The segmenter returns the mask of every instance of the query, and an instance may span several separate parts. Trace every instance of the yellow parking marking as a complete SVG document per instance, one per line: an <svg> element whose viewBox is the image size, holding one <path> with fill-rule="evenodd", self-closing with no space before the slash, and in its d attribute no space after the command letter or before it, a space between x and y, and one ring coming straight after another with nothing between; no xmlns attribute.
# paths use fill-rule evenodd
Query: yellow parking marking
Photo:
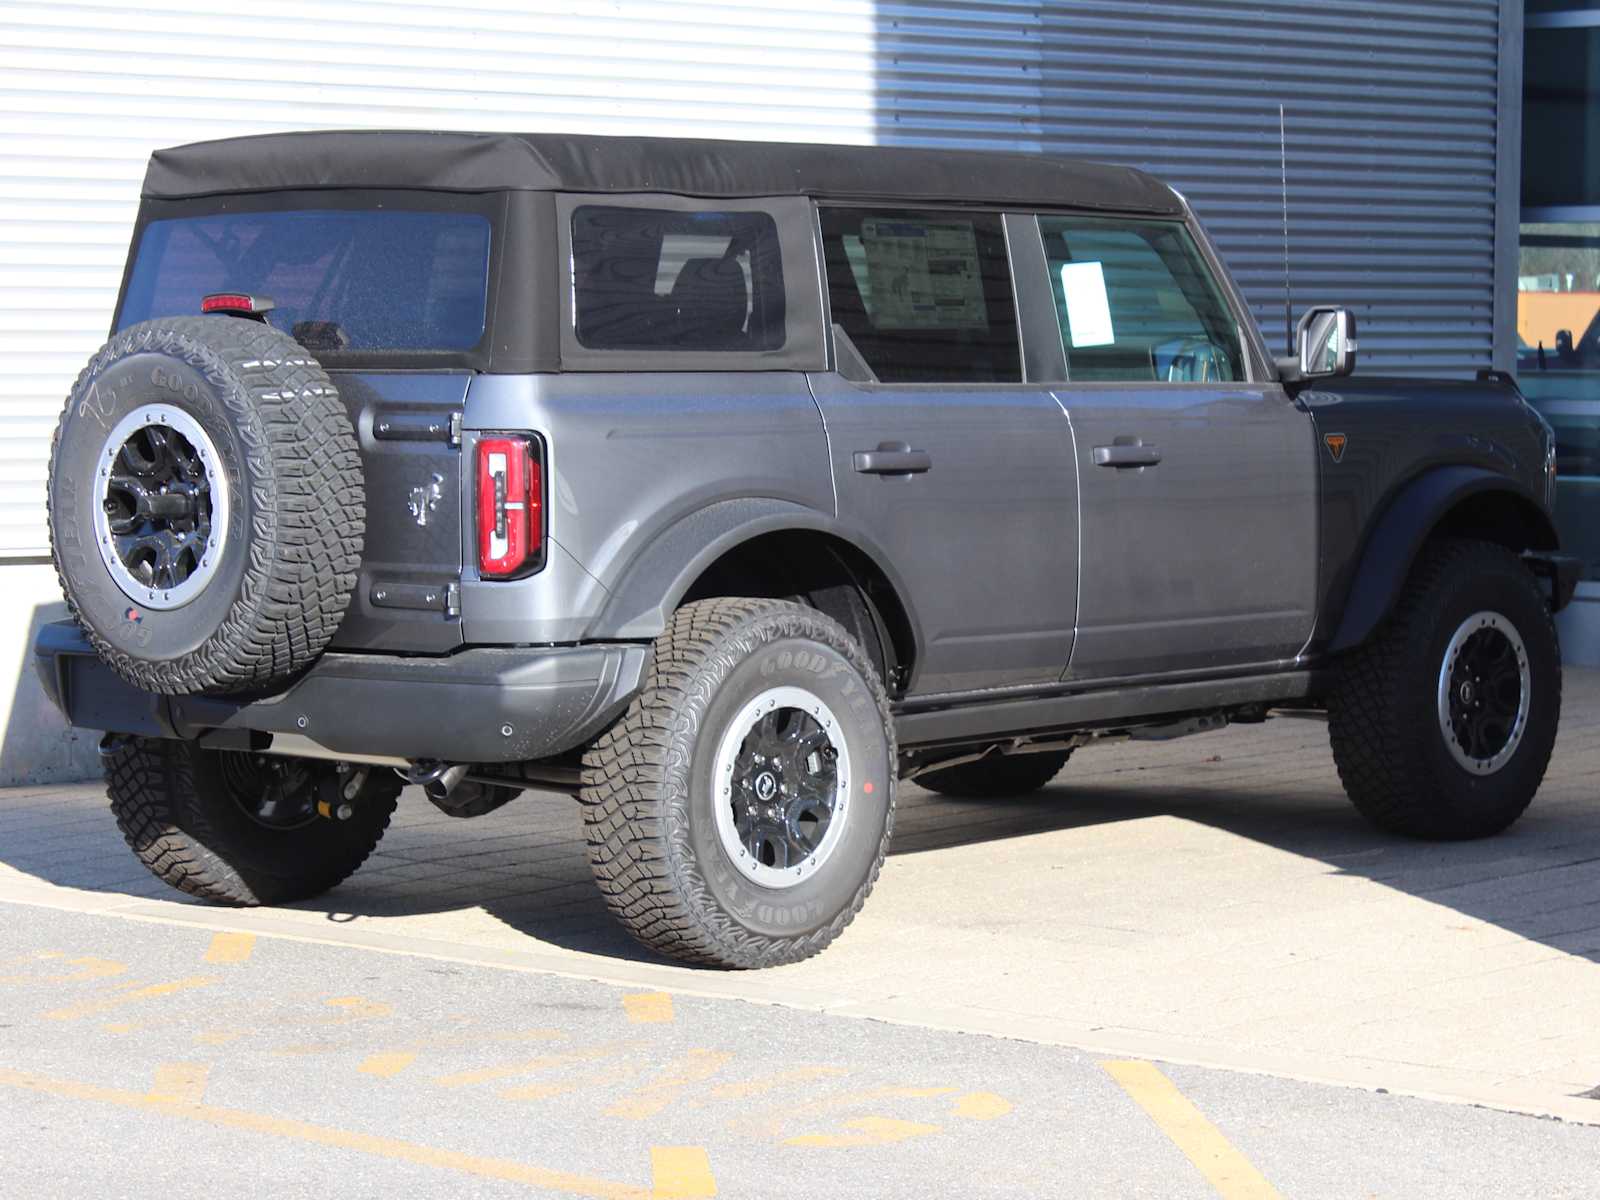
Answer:
<svg viewBox="0 0 1600 1200"><path fill-rule="evenodd" d="M68 1007L48 1012L46 1017L56 1020L72 1020L107 1012L126 1004L169 995L182 991L211 985L217 981L212 977L190 977L180 980L124 990L111 996L84 1001Z"/></svg>
<svg viewBox="0 0 1600 1200"><path fill-rule="evenodd" d="M940 1126L879 1116L868 1115L845 1122L845 1128L853 1132L834 1134L813 1134L793 1136L784 1140L785 1145L819 1148L841 1148L885 1145L940 1132Z"/></svg>
<svg viewBox="0 0 1600 1200"><path fill-rule="evenodd" d="M1002 1097L990 1092L971 1092L955 1098L953 1110L954 1116L983 1121L992 1120L1006 1115L1012 1111L1012 1105Z"/></svg>
<svg viewBox="0 0 1600 1200"><path fill-rule="evenodd" d="M622 998L623 1006L628 1019L631 1023L671 1023L674 1018L672 995L663 992L625 994Z"/></svg>
<svg viewBox="0 0 1600 1200"><path fill-rule="evenodd" d="M237 933L221 932L214 936L204 956L204 961L211 964L234 964L246 962L250 959L255 945L255 935L247 933Z"/></svg>
<svg viewBox="0 0 1600 1200"><path fill-rule="evenodd" d="M637 1073L639 1068L635 1066L622 1066L610 1070L597 1072L551 1083L535 1084L503 1089L498 1094L501 1098L516 1101L538 1101L573 1092L591 1088L598 1088L625 1081Z"/></svg>
<svg viewBox="0 0 1600 1200"><path fill-rule="evenodd" d="M605 1115L640 1120L656 1116L667 1109L685 1088L709 1078L722 1068L733 1056L728 1052L694 1049L674 1066L662 1072L658 1078L605 1110Z"/></svg>
<svg viewBox="0 0 1600 1200"><path fill-rule="evenodd" d="M358 996L330 998L324 1003L329 1007L343 1010L343 1015L327 1019L324 1023L339 1024L363 1019L389 1017L393 1012L392 1006L381 1002L370 1001Z"/></svg>
<svg viewBox="0 0 1600 1200"><path fill-rule="evenodd" d="M1194 1165L1224 1200L1282 1200L1279 1193L1153 1063L1136 1061L1105 1061L1100 1064Z"/></svg>
<svg viewBox="0 0 1600 1200"><path fill-rule="evenodd" d="M845 1068L826 1066L814 1066L797 1068L779 1072L754 1080L724 1084L712 1089L707 1095L710 1100L742 1099L766 1093L786 1084L839 1076L847 1073Z"/></svg>
<svg viewBox="0 0 1600 1200"><path fill-rule="evenodd" d="M730 1120L729 1129L757 1137L783 1138L786 1125L795 1123L797 1108L802 1116L814 1117L820 1114L888 1099L926 1099L947 1096L957 1091L954 1087L917 1087L890 1085L861 1090L838 1092L809 1101L802 1106L789 1105ZM824 1144L800 1142L795 1144Z"/></svg>
<svg viewBox="0 0 1600 1200"><path fill-rule="evenodd" d="M67 964L78 968L78 970L62 974L40 975L14 975L0 976L0 983L67 983L92 981L112 977L127 972L127 966L119 961L90 957L66 958ZM35 960L60 960L67 957L63 954L53 953L46 955L34 955Z"/></svg>
<svg viewBox="0 0 1600 1200"><path fill-rule="evenodd" d="M473 1156L436 1147L242 1110L199 1104L184 1104L139 1093L0 1068L0 1085L71 1100L95 1102L172 1117L203 1124L347 1150L389 1160L403 1161L479 1178L506 1181L598 1200L652 1200L649 1190L610 1180L553 1170L511 1160Z"/></svg>
<svg viewBox="0 0 1600 1200"><path fill-rule="evenodd" d="M618 1052L619 1047L604 1045L593 1048L546 1056L510 1063L458 1072L434 1078L432 1082L437 1086L452 1088L476 1085L581 1062L586 1062L608 1057Z"/></svg>
<svg viewBox="0 0 1600 1200"><path fill-rule="evenodd" d="M390 1052L370 1055L360 1065L358 1069L361 1073L387 1078L397 1075L410 1066L417 1059L417 1054L410 1052Z"/></svg>
<svg viewBox="0 0 1600 1200"><path fill-rule="evenodd" d="M650 1151L652 1166L652 1195L663 1200L691 1200L717 1196L717 1190L706 1151L699 1146L652 1146Z"/></svg>
<svg viewBox="0 0 1600 1200"><path fill-rule="evenodd" d="M199 1105L203 1100L210 1070L209 1064L180 1062L160 1065L156 1068L152 1087L147 1097L152 1100L181 1104Z"/></svg>

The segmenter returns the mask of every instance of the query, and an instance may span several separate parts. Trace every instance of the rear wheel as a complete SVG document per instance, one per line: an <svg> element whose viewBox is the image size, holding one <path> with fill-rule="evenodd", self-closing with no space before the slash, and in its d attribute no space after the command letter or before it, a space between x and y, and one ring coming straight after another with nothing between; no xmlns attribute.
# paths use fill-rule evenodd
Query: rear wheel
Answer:
<svg viewBox="0 0 1600 1200"><path fill-rule="evenodd" d="M311 898L341 883L367 859L388 826L402 783L392 770L208 749L187 742L133 739L114 750L106 760L110 807L131 849L154 875L181 891L211 901L240 905L272 904Z"/></svg>
<svg viewBox="0 0 1600 1200"><path fill-rule="evenodd" d="M1044 788L1055 778L1069 759L1071 751L1011 755L991 754L979 760L925 773L917 777L915 782L924 788L947 796L963 798L997 798L1027 795Z"/></svg>
<svg viewBox="0 0 1600 1200"><path fill-rule="evenodd" d="M1513 552L1491 543L1451 539L1426 548L1389 620L1376 636L1345 659L1329 703L1330 740L1342 782L1359 811L1380 828L1410 836L1444 840L1475 838L1501 832L1528 807L1542 780L1556 738L1561 702L1560 654L1554 624L1538 581Z"/></svg>
<svg viewBox="0 0 1600 1200"><path fill-rule="evenodd" d="M640 942L674 959L744 969L795 961L816 953L834 939L859 911L881 868L892 828L895 749L885 693L864 651L837 622L801 604L765 599L709 599L684 605L656 644L650 675L626 714L584 756L582 794L591 865L609 907Z"/></svg>

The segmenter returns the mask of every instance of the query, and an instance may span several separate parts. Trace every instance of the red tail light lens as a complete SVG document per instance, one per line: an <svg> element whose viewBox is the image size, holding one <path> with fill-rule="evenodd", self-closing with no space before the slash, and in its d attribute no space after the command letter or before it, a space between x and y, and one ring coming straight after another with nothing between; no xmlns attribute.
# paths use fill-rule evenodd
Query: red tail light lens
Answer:
<svg viewBox="0 0 1600 1200"><path fill-rule="evenodd" d="M542 478L531 440L523 438L492 436L481 438L477 446L477 519L480 574L486 578L512 577L536 561L542 541Z"/></svg>

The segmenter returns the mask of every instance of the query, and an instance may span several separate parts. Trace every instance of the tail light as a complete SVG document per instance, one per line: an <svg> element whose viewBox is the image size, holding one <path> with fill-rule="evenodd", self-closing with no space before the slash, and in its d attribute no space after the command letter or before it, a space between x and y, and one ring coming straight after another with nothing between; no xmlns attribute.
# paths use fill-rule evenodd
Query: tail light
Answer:
<svg viewBox="0 0 1600 1200"><path fill-rule="evenodd" d="M477 520L480 574L486 578L508 578L536 565L542 548L542 476L533 441L524 437L484 436L477 442Z"/></svg>

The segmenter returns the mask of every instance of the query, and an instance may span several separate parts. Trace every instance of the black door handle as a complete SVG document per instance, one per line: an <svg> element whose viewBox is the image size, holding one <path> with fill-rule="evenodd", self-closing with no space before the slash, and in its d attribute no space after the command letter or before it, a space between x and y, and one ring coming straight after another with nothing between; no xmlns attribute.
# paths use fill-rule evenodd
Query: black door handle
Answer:
<svg viewBox="0 0 1600 1200"><path fill-rule="evenodd" d="M1158 447L1139 444L1115 444L1108 446L1097 446L1093 448L1093 462L1098 466L1117 468L1134 468L1157 465L1162 461Z"/></svg>
<svg viewBox="0 0 1600 1200"><path fill-rule="evenodd" d="M872 451L856 451L853 456L853 467L856 472L881 475L911 475L930 471L932 463L931 456L926 450L912 450L906 442L884 442Z"/></svg>

